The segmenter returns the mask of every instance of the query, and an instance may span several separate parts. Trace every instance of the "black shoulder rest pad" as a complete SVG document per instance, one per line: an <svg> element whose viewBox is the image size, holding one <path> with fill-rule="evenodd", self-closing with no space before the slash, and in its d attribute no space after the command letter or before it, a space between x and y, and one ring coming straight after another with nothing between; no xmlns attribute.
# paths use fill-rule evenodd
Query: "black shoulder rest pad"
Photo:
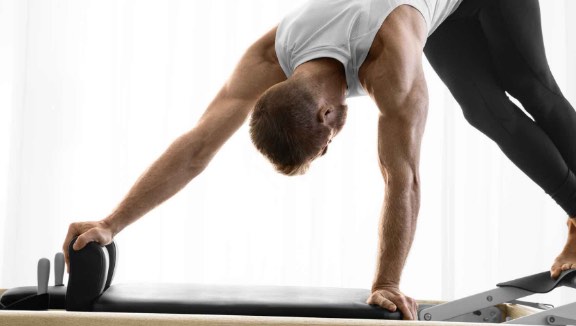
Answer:
<svg viewBox="0 0 576 326"><path fill-rule="evenodd" d="M82 249L78 251L73 249L73 245L78 238L74 238L69 245L70 270L66 296L66 310L75 311L91 311L93 303L106 289L111 283L116 263L116 248L113 242L105 248L94 242L89 243Z"/></svg>
<svg viewBox="0 0 576 326"><path fill-rule="evenodd" d="M562 272L561 275L556 280L552 279L549 271L544 272L510 281L497 284L498 287L512 287L536 293L547 293L559 286L567 285L572 287L576 286L576 268Z"/></svg>

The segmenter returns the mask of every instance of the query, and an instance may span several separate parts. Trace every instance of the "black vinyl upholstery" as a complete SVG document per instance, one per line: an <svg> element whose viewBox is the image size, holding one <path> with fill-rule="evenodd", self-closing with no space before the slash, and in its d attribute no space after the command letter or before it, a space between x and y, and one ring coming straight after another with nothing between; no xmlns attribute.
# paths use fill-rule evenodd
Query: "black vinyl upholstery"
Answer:
<svg viewBox="0 0 576 326"><path fill-rule="evenodd" d="M93 306L93 311L192 314L246 315L259 316L287 316L310 317L351 318L376 319L400 319L401 315L397 312L393 313L375 306L371 306L365 303L369 295L369 290L363 289L316 287L267 286L257 286L185 284L119 284L112 286L101 295Z"/></svg>
<svg viewBox="0 0 576 326"><path fill-rule="evenodd" d="M366 289L315 287L275 286L207 285L199 284L123 284L111 285L115 267L117 254L115 245L102 247L95 243L91 243L79 251L70 250L70 272L66 298L66 309L76 311L136 312L145 313L200 314L309 317L380 319L403 319L400 312L390 312L379 307L366 304L370 291ZM70 244L71 249L75 239Z"/></svg>
<svg viewBox="0 0 576 326"><path fill-rule="evenodd" d="M37 286L27 286L23 287L18 287L9 289L4 292L0 298L0 304L6 306L10 306L24 298L32 296L37 294ZM65 309L65 302L66 286L48 286L49 302L49 309Z"/></svg>

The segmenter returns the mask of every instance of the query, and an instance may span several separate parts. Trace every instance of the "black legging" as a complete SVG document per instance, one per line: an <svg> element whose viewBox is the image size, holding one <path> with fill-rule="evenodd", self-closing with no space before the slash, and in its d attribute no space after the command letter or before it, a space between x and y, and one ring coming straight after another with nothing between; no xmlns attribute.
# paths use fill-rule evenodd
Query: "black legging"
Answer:
<svg viewBox="0 0 576 326"><path fill-rule="evenodd" d="M428 39L424 52L429 61L461 107L468 122L496 142L506 156L558 203L570 217L576 217L576 116L576 112L562 94L551 73L546 59L542 36L539 4L537 0L464 0L459 7ZM505 92L517 99L533 118L529 117L508 98Z"/></svg>

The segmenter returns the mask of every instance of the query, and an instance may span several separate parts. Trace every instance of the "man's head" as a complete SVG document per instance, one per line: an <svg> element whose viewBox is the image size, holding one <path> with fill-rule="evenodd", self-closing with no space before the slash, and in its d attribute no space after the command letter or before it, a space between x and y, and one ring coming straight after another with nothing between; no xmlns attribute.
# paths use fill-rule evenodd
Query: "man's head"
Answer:
<svg viewBox="0 0 576 326"><path fill-rule="evenodd" d="M326 100L325 94L317 87L300 79L291 78L270 88L260 97L255 106L250 121L250 132L252 140L257 149L272 162L278 172L288 175L297 175L305 173L312 161L316 158L325 154L330 141L342 128L345 122L347 106L340 104L335 105Z"/></svg>

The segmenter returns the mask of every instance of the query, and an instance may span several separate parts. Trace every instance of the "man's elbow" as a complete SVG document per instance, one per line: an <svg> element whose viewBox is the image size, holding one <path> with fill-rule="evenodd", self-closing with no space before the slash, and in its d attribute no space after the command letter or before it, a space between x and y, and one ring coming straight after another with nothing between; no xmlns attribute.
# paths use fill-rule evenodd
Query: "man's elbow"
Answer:
<svg viewBox="0 0 576 326"><path fill-rule="evenodd" d="M382 175L384 179L386 187L403 188L408 190L419 191L420 187L420 176L417 168L413 167L393 168L387 167L381 163L381 169Z"/></svg>
<svg viewBox="0 0 576 326"><path fill-rule="evenodd" d="M208 165L215 154L215 152L210 150L205 145L204 147L198 146L201 144L196 144L191 147L188 153L189 160L187 165L192 174L195 176L201 173Z"/></svg>
<svg viewBox="0 0 576 326"><path fill-rule="evenodd" d="M203 171L207 166L214 154L207 145L205 140L198 136L198 132L195 129L178 137L171 145L168 149L167 152L174 157L179 157L179 159L175 159L175 162L179 162L176 168L185 170L192 175L197 175Z"/></svg>

